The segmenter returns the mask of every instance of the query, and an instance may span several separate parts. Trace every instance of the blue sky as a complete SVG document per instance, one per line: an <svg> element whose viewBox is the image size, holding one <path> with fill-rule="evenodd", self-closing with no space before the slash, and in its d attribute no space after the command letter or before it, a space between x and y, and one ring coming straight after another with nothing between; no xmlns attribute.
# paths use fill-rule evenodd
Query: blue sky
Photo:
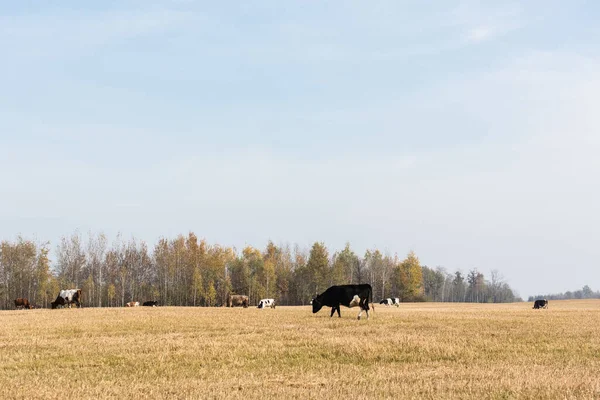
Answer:
<svg viewBox="0 0 600 400"><path fill-rule="evenodd" d="M55 243L74 231L102 231L114 238L118 232L154 243L160 237L193 231L210 242L240 247L249 244L262 248L268 240L308 245L322 240L334 251L349 241L358 253L373 247L402 255L413 249L425 265L467 270L475 267L487 274L497 268L521 295L579 289L584 283L600 290L600 185L600 114L596 111L600 100L600 4L589 1L472 2L468 1L361 2L265 1L237 2L159 1L121 1L3 2L0 6L0 167L0 239L13 239L19 234Z"/></svg>

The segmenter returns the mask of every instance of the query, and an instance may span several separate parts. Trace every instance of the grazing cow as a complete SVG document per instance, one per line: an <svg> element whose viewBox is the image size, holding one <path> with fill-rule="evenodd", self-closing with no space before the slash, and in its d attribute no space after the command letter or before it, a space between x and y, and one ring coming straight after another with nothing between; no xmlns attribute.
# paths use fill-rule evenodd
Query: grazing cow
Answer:
<svg viewBox="0 0 600 400"><path fill-rule="evenodd" d="M260 309L264 309L268 307L270 307L274 309L276 307L275 300L273 299L261 299L258 304L258 308Z"/></svg>
<svg viewBox="0 0 600 400"><path fill-rule="evenodd" d="M141 305L145 306L156 307L158 306L158 302L156 301L146 301Z"/></svg>
<svg viewBox="0 0 600 400"><path fill-rule="evenodd" d="M33 307L29 302L27 298L18 298L14 300L16 310L17 309L32 309Z"/></svg>
<svg viewBox="0 0 600 400"><path fill-rule="evenodd" d="M137 302L130 302L126 303L125 307L137 307L141 304L140 303L136 301Z"/></svg>
<svg viewBox="0 0 600 400"><path fill-rule="evenodd" d="M393 300L390 298L386 298L388 299L381 300L380 303L381 305L390 306L393 304Z"/></svg>
<svg viewBox="0 0 600 400"><path fill-rule="evenodd" d="M347 285L333 286L329 288L324 292L313 299L312 303L313 313L316 313L324 306L332 307L330 318L337 311L339 317L341 317L340 308L340 304L350 308L352 307L359 306L360 310L357 318L360 320L362 312L365 311L369 320L369 301L372 301L372 287L368 284L359 284L357 285Z"/></svg>
<svg viewBox="0 0 600 400"><path fill-rule="evenodd" d="M55 301L51 303L51 308L54 309L67 305L70 309L73 302L76 304L77 308L81 308L81 302L82 298L81 293L82 293L81 289L70 289L66 290L61 290Z"/></svg>
<svg viewBox="0 0 600 400"><path fill-rule="evenodd" d="M545 299L538 299L540 300L535 300L534 304L533 309L537 309L544 308L544 309L548 308L548 301Z"/></svg>
<svg viewBox="0 0 600 400"><path fill-rule="evenodd" d="M400 305L400 299L396 297L397 298L392 298L393 305L397 306L398 308Z"/></svg>
<svg viewBox="0 0 600 400"><path fill-rule="evenodd" d="M249 303L249 299L248 296L244 295L235 295L229 294L228 298L227 299L227 307L232 307L241 306L245 308L247 308Z"/></svg>

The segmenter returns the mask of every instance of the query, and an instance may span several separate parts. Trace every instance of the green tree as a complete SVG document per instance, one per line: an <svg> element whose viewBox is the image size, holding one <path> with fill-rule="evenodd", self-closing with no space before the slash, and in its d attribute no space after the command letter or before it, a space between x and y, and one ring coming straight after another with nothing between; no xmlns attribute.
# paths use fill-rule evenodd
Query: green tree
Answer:
<svg viewBox="0 0 600 400"><path fill-rule="evenodd" d="M314 292L319 293L326 289L329 281L328 277L329 261L328 250L322 242L315 242L312 247L307 265L307 269L311 280L311 286L314 287Z"/></svg>
<svg viewBox="0 0 600 400"><path fill-rule="evenodd" d="M336 280L339 279L339 274L343 274L343 278L340 283L352 284L359 283L363 283L359 274L356 274L357 267L360 263L360 261L356 254L352 250L349 243L346 243L345 248L335 256L335 261L337 264L336 268L338 268L342 271L335 271L334 274Z"/></svg>
<svg viewBox="0 0 600 400"><path fill-rule="evenodd" d="M442 301L442 289L445 281L445 277L442 271L432 269L425 266L422 267L423 285L423 290L425 298L430 301Z"/></svg>

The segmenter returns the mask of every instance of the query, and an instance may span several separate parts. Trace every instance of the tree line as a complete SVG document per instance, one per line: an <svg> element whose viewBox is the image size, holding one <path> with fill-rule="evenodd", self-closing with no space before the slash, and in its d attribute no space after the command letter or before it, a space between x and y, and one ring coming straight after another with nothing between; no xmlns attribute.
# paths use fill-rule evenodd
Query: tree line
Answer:
<svg viewBox="0 0 600 400"><path fill-rule="evenodd" d="M582 289L574 291L567 291L563 293L548 294L544 295L529 296L528 301L534 301L537 299L558 300L579 299L600 299L600 291L593 291L588 285L584 285Z"/></svg>
<svg viewBox="0 0 600 400"><path fill-rule="evenodd" d="M162 238L151 248L144 242L133 239L126 240L119 236L109 245L106 235L90 233L84 240L78 232L62 238L55 249L53 262L49 259L50 243L39 243L20 237L13 241L3 240L0 244L0 308L14 308L14 298L26 297L34 304L46 307L55 299L60 289L71 288L82 288L83 306L120 307L130 301L158 300L162 306L223 306L229 293L246 294L254 305L262 298L275 298L280 305L306 305L316 295L333 284L368 283L372 285L374 301L389 297L398 297L403 301L474 302L506 302L521 301L497 271L493 271L489 280L474 268L465 275L460 271L449 273L442 267L432 268L422 266L414 251L401 260L397 255L384 254L378 249L367 250L363 256L356 255L348 243L342 250L331 253L322 241L314 243L310 249L303 249L296 245L276 245L270 241L263 250L248 246L239 251L234 248L209 243L192 233L171 239Z"/></svg>

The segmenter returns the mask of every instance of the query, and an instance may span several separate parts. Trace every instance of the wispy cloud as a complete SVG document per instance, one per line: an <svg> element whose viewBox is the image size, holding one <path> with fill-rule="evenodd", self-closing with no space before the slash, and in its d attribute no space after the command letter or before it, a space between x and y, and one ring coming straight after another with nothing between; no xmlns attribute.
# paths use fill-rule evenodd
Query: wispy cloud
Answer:
<svg viewBox="0 0 600 400"><path fill-rule="evenodd" d="M481 42L486 40L490 38L494 33L494 29L488 26L479 26L481 27L474 28L469 31L467 35L468 40L472 42Z"/></svg>
<svg viewBox="0 0 600 400"><path fill-rule="evenodd" d="M514 3L499 3L493 6L483 7L480 3L476 3L468 1L462 1L456 8L452 10L449 16L449 22L455 26L461 33L463 38L467 44L473 44L485 42L502 36L521 27L524 23L524 11L521 5Z"/></svg>

